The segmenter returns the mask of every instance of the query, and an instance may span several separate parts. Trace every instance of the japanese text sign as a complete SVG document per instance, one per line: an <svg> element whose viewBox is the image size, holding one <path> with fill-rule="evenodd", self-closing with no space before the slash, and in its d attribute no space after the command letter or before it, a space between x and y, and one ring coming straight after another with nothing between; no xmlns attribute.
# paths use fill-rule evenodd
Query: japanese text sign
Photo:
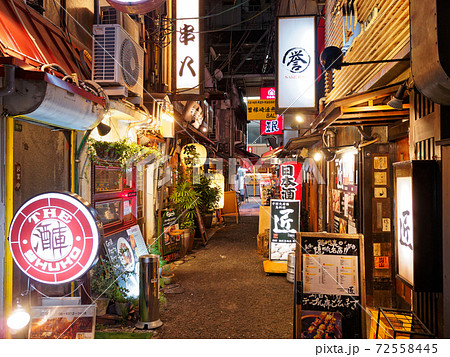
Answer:
<svg viewBox="0 0 450 357"><path fill-rule="evenodd" d="M260 123L260 135L282 135L283 133L283 116L281 115L277 115L277 119L273 120L261 120Z"/></svg>
<svg viewBox="0 0 450 357"><path fill-rule="evenodd" d="M50 192L37 195L24 203L14 216L9 233L9 241L11 253L16 264L26 275L37 281L48 284L60 284L72 281L84 274L89 270L97 256L99 242L103 235L103 228L96 211L92 209L84 199L77 195L67 192Z"/></svg>
<svg viewBox="0 0 450 357"><path fill-rule="evenodd" d="M412 177L397 177L396 188L397 218L398 228L396 228L398 260L398 274L409 283L414 286L414 269L413 220L413 214L412 210L413 206L412 199Z"/></svg>
<svg viewBox="0 0 450 357"><path fill-rule="evenodd" d="M313 109L316 105L315 83L316 77L316 37L315 18L311 16L302 16L300 17L294 17L278 18L278 43L277 66L277 107L286 109L305 108Z"/></svg>
<svg viewBox="0 0 450 357"><path fill-rule="evenodd" d="M277 119L277 115L275 112L275 100L247 100L247 120L272 120Z"/></svg>
<svg viewBox="0 0 450 357"><path fill-rule="evenodd" d="M270 246L270 260L287 260L289 252L295 252L296 242L295 237L300 228L300 201L290 200L271 200L270 203L271 211Z"/></svg>
<svg viewBox="0 0 450 357"><path fill-rule="evenodd" d="M280 193L281 199L286 200L302 200L302 164L298 163L294 161L286 162L279 165L280 181Z"/></svg>
<svg viewBox="0 0 450 357"><path fill-rule="evenodd" d="M199 63L200 59L199 52L200 47L199 20L199 0L176 0L176 15L177 19L176 24L176 86L178 90L183 89L188 89L187 93L199 94L199 77L200 67Z"/></svg>

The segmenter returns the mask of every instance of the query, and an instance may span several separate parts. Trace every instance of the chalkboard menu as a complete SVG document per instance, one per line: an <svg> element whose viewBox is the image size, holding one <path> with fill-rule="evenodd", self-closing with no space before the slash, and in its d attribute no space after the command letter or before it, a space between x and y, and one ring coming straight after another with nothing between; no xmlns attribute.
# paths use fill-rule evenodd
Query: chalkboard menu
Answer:
<svg viewBox="0 0 450 357"><path fill-rule="evenodd" d="M295 338L363 338L365 315L363 309L365 305L365 296L364 257L363 236L359 234L343 234L302 232L297 235L299 246L296 251L296 282L297 286L296 303L296 327Z"/></svg>
<svg viewBox="0 0 450 357"><path fill-rule="evenodd" d="M270 248L269 260L287 260L289 252L295 252L296 243L296 234L300 229L300 201L296 200L271 200L270 205L271 209Z"/></svg>
<svg viewBox="0 0 450 357"><path fill-rule="evenodd" d="M169 262L175 260L179 259L181 255L182 242L182 238L181 234L172 234L178 232L178 219L179 217L173 209L163 210L162 221L162 238L160 241L160 246L163 259Z"/></svg>

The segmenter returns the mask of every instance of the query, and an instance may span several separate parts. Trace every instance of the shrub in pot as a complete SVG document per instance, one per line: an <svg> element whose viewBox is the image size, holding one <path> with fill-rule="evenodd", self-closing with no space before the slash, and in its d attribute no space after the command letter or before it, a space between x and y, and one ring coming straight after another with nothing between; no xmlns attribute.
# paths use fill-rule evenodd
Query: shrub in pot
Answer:
<svg viewBox="0 0 450 357"><path fill-rule="evenodd" d="M213 183L211 179L204 175L201 175L198 183L193 185L194 190L198 193L199 197L199 208L203 218L206 229L207 228L211 227L212 219L212 215L214 210L217 206L220 199L220 189Z"/></svg>

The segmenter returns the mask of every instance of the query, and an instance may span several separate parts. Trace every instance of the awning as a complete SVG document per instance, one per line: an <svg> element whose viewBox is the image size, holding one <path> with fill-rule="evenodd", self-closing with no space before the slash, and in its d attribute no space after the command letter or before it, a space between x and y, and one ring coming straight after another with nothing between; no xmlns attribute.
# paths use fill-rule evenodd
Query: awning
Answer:
<svg viewBox="0 0 450 357"><path fill-rule="evenodd" d="M280 146L261 155L261 159L265 160L266 159L277 157L278 154L283 150L283 146Z"/></svg>
<svg viewBox="0 0 450 357"><path fill-rule="evenodd" d="M46 64L58 64L67 74L76 73L81 78L90 79L91 64L85 57L87 47L77 42L76 37L71 37L69 42L60 28L56 26L47 19L25 4L24 0L12 0L8 1L1 1L2 9L0 12L0 55L9 56L17 58L36 68Z"/></svg>
<svg viewBox="0 0 450 357"><path fill-rule="evenodd" d="M393 124L395 122L409 119L409 104L403 104L403 109L399 110L390 107L386 104L396 92L401 83L398 83L383 87L361 93L350 95L330 102L320 114L316 118L311 126L312 129L317 130L325 129L331 126L337 127L354 126L373 126Z"/></svg>
<svg viewBox="0 0 450 357"><path fill-rule="evenodd" d="M279 156L284 156L288 154L289 152L294 151L301 150L304 148L308 148L314 145L322 140L322 134L320 133L314 133L314 134L290 139L286 144L283 149Z"/></svg>

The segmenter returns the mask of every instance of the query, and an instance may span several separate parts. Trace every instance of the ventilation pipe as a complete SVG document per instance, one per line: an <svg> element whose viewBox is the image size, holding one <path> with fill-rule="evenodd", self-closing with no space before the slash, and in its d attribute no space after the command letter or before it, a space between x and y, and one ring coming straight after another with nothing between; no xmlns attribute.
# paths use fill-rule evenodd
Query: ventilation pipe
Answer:
<svg viewBox="0 0 450 357"><path fill-rule="evenodd" d="M5 80L4 87L0 88L0 97L6 96L12 94L15 90L15 68L17 68L13 65L5 64L3 64L3 66L5 70Z"/></svg>

